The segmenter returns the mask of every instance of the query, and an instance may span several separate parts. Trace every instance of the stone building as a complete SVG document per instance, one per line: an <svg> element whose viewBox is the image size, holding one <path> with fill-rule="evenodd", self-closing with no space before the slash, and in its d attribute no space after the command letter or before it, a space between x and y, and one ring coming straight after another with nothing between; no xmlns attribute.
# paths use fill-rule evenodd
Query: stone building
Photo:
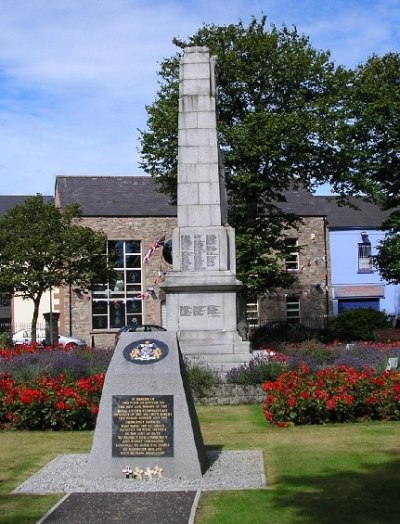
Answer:
<svg viewBox="0 0 400 524"><path fill-rule="evenodd" d="M323 325L326 319L331 313L331 274L326 211L317 198L307 191L301 190L289 191L285 193L286 202L279 203L279 207L286 213L292 213L303 218L297 229L288 230L286 234L288 243L293 245L293 254L286 259L285 267L286 271L293 273L297 281L288 289L276 289L259 298L258 303L253 306L257 311L257 324L262 325L269 322L282 321L287 321L318 326Z"/></svg>
<svg viewBox="0 0 400 524"><path fill-rule="evenodd" d="M73 287L60 291L60 332L80 337L98 347L112 345L117 329L134 318L140 323L165 325L165 297L159 287L160 282L171 267L171 262L165 255L163 246L155 248L148 263L144 262L147 253L161 237L165 237L165 242L169 241L176 226L176 207L169 204L167 197L157 192L153 179L144 176L104 177L75 177L57 176L55 191L55 202L62 207L75 203L80 205L82 213L82 224L107 234L110 247L117 248L120 256L117 270L122 277L107 287L98 286L88 295ZM297 282L290 290L278 289L260 298L255 306L256 314L254 319L257 324L279 320L303 321L309 318L325 318L330 311L330 274L325 211L314 196L305 191L292 191L285 194L287 202L279 204L283 211L300 215L303 220L298 230L288 231L288 242L299 248L299 252L288 258L286 269L296 274Z"/></svg>
<svg viewBox="0 0 400 524"><path fill-rule="evenodd" d="M176 224L176 207L168 203L167 197L155 191L154 180L145 176L79 177L57 176L55 188L55 204L63 207L75 203L79 204L82 212L82 224L107 235L109 247L118 251L117 279L106 286L102 285L96 286L89 294L73 287L60 291L60 332L82 338L87 342L99 347L113 345L115 333L119 328L135 318L139 323L162 325L163 297L158 287L160 280L168 269L168 263L163 254L164 246L156 243L164 236L167 243ZM147 253L148 263L144 262Z"/></svg>

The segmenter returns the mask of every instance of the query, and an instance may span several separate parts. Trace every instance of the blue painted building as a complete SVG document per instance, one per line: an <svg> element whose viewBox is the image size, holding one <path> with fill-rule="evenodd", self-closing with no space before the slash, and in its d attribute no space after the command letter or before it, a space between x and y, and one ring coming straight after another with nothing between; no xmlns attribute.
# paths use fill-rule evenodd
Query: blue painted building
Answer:
<svg viewBox="0 0 400 524"><path fill-rule="evenodd" d="M329 236L329 250L330 254L332 311L334 315L351 308L372 308L385 312L390 315L400 316L400 286L389 284L383 280L373 263L373 259L377 252L377 246L384 237L384 232L380 229L383 221L389 213L381 211L378 206L355 199L350 200L358 209L347 206L338 206L334 198L318 196L321 206L325 209Z"/></svg>

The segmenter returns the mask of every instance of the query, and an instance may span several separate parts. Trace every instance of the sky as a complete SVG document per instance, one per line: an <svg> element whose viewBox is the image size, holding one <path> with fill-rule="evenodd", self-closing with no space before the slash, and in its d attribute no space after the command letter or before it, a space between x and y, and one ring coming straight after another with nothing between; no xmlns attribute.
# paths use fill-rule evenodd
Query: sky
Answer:
<svg viewBox="0 0 400 524"><path fill-rule="evenodd" d="M178 49L171 43L174 37L185 39L204 24L228 25L242 20L246 25L254 15L257 19L266 14L268 22L277 25L296 26L299 32L310 37L311 44L317 49L330 50L333 62L351 67L364 62L373 54L383 55L388 52L400 52L400 0L200 0L0 0L0 195L53 194L56 175L77 176L144 175L138 165L140 159L138 129L146 129L146 107L156 99L159 64L161 60L174 55Z"/></svg>

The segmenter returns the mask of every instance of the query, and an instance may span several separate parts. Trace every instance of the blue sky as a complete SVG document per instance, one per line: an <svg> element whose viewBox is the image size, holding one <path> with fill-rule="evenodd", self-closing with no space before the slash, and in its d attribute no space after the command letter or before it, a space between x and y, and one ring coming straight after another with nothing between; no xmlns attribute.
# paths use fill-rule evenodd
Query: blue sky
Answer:
<svg viewBox="0 0 400 524"><path fill-rule="evenodd" d="M176 48L170 43L174 36L185 38L195 32L203 23L225 24L249 21L252 15L258 18L263 14L275 25L295 25L300 32L309 36L314 47L331 51L335 63L351 66L364 62L372 53L400 52L400 0L249 0L245 1L227 0L169 0L0 0L0 164L1 194L53 194L55 175L139 175L138 129L144 129L146 124L145 105L153 102L156 96L158 63L176 52Z"/></svg>

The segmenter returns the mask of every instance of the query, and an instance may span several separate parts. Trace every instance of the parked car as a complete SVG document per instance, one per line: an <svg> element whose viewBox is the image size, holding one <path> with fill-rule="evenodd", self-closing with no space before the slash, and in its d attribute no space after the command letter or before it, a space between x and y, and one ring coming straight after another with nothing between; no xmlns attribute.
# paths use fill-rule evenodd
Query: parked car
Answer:
<svg viewBox="0 0 400 524"><path fill-rule="evenodd" d="M158 325L148 324L139 324L134 323L123 326L116 334L115 337L115 345L117 344L122 332L144 332L161 331L165 331L167 330L163 327Z"/></svg>
<svg viewBox="0 0 400 524"><path fill-rule="evenodd" d="M67 349L76 348L80 347L81 348L86 347L86 343L84 340L74 337L70 337L62 335L58 335L58 344ZM30 330L23 329L18 331L12 335L12 340L14 345L31 344L31 334ZM46 344L46 337L44 329L37 329L36 336L36 342L42 345Z"/></svg>

